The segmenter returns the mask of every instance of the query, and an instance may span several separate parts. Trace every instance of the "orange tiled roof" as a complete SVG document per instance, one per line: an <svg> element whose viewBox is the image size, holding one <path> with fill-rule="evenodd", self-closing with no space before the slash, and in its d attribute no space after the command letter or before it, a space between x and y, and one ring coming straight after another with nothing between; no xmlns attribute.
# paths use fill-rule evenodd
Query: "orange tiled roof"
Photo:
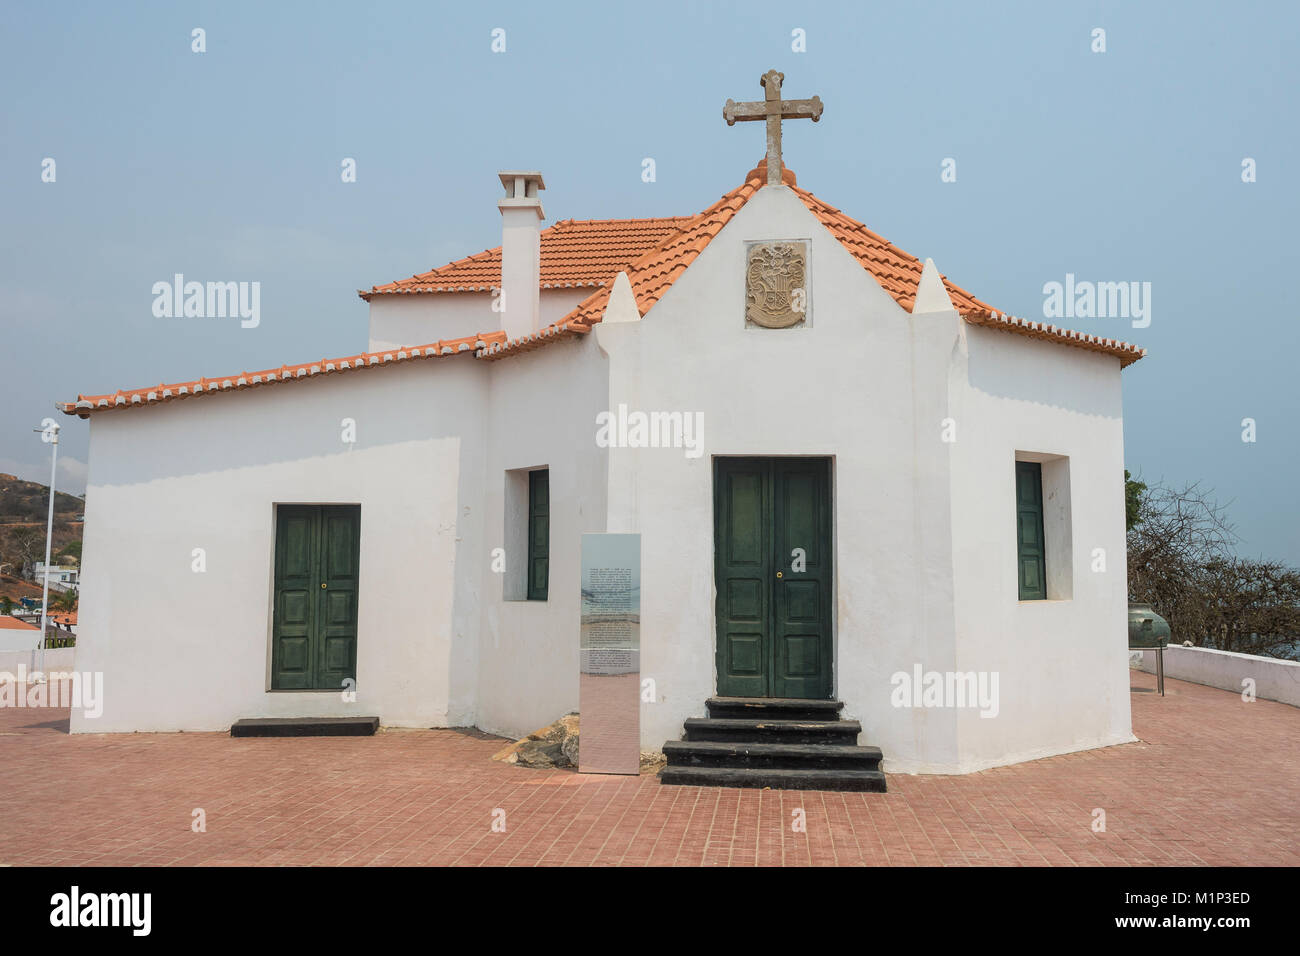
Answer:
<svg viewBox="0 0 1300 956"><path fill-rule="evenodd" d="M587 333L602 317L618 270L628 274L638 311L644 316L747 201L766 183L766 161L748 173L745 182L696 216L637 220L567 220L550 228L550 272L546 263L548 243L543 241L543 287L599 286L564 318L532 334L509 341L501 330L432 343L229 376L90 396L79 395L77 401L59 405L64 412L85 417L95 410L155 403L409 361L473 352L478 359L493 360L525 352L564 338ZM807 207L904 309L912 309L924 263L797 185L794 174L786 168L781 177ZM946 279L942 280L958 313L969 323L1112 355L1125 367L1146 354L1139 346L1003 314ZM488 290L501 279L499 247L416 277L360 293L365 298L378 294ZM630 261L619 260L643 245L658 240Z"/></svg>
<svg viewBox="0 0 1300 956"><path fill-rule="evenodd" d="M643 316L747 200L766 182L766 159L747 175L746 182L686 224L679 232L638 260L627 270L639 311ZM909 311L914 305L924 263L799 186L792 171L784 169L781 177L825 227L852 253L901 307ZM971 324L995 328L1115 355L1124 367L1142 357L1146 350L1120 341L1072 331L1005 315L944 278L943 282L956 310ZM611 289L603 287L583 300L563 321L589 325L601 320Z"/></svg>
<svg viewBox="0 0 1300 956"><path fill-rule="evenodd" d="M684 221L680 228L657 247L644 254L626 269L639 312L644 315L659 299L739 210L764 183L751 173L743 185L729 192L703 212ZM600 322L613 284L585 298L564 320L588 325Z"/></svg>
<svg viewBox="0 0 1300 956"><path fill-rule="evenodd" d="M562 220L540 232L540 287L545 289L593 287L604 286L630 263L674 233L693 217L664 217L660 218L600 220ZM427 272L358 292L367 302L375 295L490 291L501 284L502 250L499 246Z"/></svg>
<svg viewBox="0 0 1300 956"><path fill-rule="evenodd" d="M203 378L187 382L154 386L91 396L79 395L77 402L61 403L59 407L66 413L86 417L90 412L107 408L159 403L194 396L253 388L323 375L362 370L410 361L473 352L505 339L505 332L498 331L479 335L443 340L425 345L362 353L337 359L322 359L312 362L215 378Z"/></svg>
<svg viewBox="0 0 1300 956"><path fill-rule="evenodd" d="M913 307L924 264L920 259L900 249L871 231L864 225L822 201L812 194L791 184L794 191L825 226L864 266L901 307L910 312ZM1123 368L1145 355L1145 349L1121 341L1077 332L1004 314L943 277L943 282L955 309L969 323L1054 341L1117 356Z"/></svg>
<svg viewBox="0 0 1300 956"><path fill-rule="evenodd" d="M0 615L0 629L28 630L39 631L39 627L9 615Z"/></svg>

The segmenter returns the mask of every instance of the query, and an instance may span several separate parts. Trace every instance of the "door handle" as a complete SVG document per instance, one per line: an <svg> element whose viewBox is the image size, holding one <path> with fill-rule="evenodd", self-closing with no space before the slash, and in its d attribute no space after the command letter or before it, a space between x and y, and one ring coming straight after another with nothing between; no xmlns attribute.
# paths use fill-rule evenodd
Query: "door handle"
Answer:
<svg viewBox="0 0 1300 956"><path fill-rule="evenodd" d="M777 571L776 576L779 579L783 578L783 572L781 571Z"/></svg>
<svg viewBox="0 0 1300 956"><path fill-rule="evenodd" d="M327 588L327 584L323 581L320 586L322 590Z"/></svg>

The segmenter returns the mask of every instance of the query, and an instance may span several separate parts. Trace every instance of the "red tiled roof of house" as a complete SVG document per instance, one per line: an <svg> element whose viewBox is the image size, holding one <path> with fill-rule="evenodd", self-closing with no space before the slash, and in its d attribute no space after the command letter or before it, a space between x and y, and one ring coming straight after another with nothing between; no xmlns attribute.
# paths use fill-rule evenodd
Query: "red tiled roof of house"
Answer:
<svg viewBox="0 0 1300 956"><path fill-rule="evenodd" d="M655 248L645 253L626 269L640 314L644 315L659 299L739 210L764 183L751 174L743 185L729 192L703 212L684 221L679 229ZM587 325L600 322L613 284L585 298L565 319Z"/></svg>
<svg viewBox="0 0 1300 956"><path fill-rule="evenodd" d="M93 396L79 395L77 402L63 403L59 406L65 413L86 416L92 411L106 408L152 404L194 396L253 388L323 375L362 370L410 361L473 352L505 339L505 332L496 332L439 341L425 345L362 353L337 359L327 359L253 372L140 388Z"/></svg>
<svg viewBox="0 0 1300 956"><path fill-rule="evenodd" d="M632 264L627 271L639 312L644 315L746 201L766 182L766 160L749 172L745 183L686 224L682 230ZM784 168L782 178L824 226L835 236L904 310L912 310L924 263L798 185L793 172ZM1146 351L1137 346L1006 315L944 278L943 282L955 309L971 324L995 328L1114 355L1124 367L1142 357ZM607 304L611 288L601 288L582 301L563 321L589 325L599 321Z"/></svg>
<svg viewBox="0 0 1300 956"><path fill-rule="evenodd" d="M544 289L593 287L604 286L629 264L673 234L693 217L664 217L641 219L581 220L569 219L558 222L540 232L540 287ZM366 301L377 295L492 291L501 284L502 250L499 246L427 272L357 292Z"/></svg>
<svg viewBox="0 0 1300 956"><path fill-rule="evenodd" d="M493 360L528 351L558 340L588 333L602 318L618 270L627 273L639 313L644 316L748 200L766 183L766 161L748 173L745 182L696 216L638 220L568 220L551 227L550 266L543 265L543 285L552 277L551 287L593 285L599 286L562 319L532 334L509 341L500 330L455 339L235 375L89 396L59 406L66 413L85 417L95 410L155 403L178 398L235 390L329 374L473 351L478 359ZM910 311L915 301L924 263L797 185L794 174L786 168L781 178L820 221L904 309ZM1124 367L1141 358L1146 350L1130 344L1006 315L944 278L944 284L956 310L969 323L1112 355ZM376 294L487 290L500 279L500 248L361 295L364 299ZM610 266L653 236L659 240L630 262ZM597 280L598 271L609 267L617 271ZM431 284L424 280L437 273L441 279ZM457 283L445 280L456 269Z"/></svg>
<svg viewBox="0 0 1300 956"><path fill-rule="evenodd" d="M40 631L38 626L21 620L10 615L0 615L0 629L27 630Z"/></svg>

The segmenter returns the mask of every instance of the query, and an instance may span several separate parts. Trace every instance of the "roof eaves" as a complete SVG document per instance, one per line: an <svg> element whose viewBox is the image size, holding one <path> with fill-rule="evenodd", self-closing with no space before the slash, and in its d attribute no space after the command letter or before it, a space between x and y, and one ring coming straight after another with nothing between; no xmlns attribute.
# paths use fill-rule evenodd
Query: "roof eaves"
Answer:
<svg viewBox="0 0 1300 956"><path fill-rule="evenodd" d="M1144 357L1147 350L1132 343L1068 329L995 311L974 310L963 315L964 319L971 324L1058 342L1063 344L1103 353L1119 358L1122 369Z"/></svg>
<svg viewBox="0 0 1300 956"><path fill-rule="evenodd" d="M591 330L590 325L577 320L567 319L555 323L533 333L510 340L502 340L487 344L477 350L476 357L487 361L491 361L530 351L564 338L588 334Z"/></svg>
<svg viewBox="0 0 1300 956"><path fill-rule="evenodd" d="M66 414L85 418L93 413L117 408L159 404L173 400L229 391L242 390L338 373L405 363L411 360L446 357L485 348L504 339L504 332L492 332L415 346L408 346L295 365L211 379L205 378L190 382L167 384L100 395L79 395L75 402L56 403L56 407Z"/></svg>

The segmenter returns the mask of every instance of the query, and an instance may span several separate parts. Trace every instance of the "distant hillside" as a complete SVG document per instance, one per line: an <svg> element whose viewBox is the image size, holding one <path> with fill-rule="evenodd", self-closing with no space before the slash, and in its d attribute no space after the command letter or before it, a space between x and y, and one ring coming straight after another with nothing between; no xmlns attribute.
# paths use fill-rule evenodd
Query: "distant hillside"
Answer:
<svg viewBox="0 0 1300 956"><path fill-rule="evenodd" d="M13 475L0 473L0 574L22 575L24 570L30 574L35 564L44 558L49 488L39 483L22 480ZM51 551L52 563L58 565L79 564L83 523L74 519L84 512L85 503L83 498L56 491L54 529ZM8 586L14 582L8 581L3 591L16 598L20 595Z"/></svg>
<svg viewBox="0 0 1300 956"><path fill-rule="evenodd" d="M22 480L11 474L0 474L0 523L19 523L42 522L46 520L48 504L48 487L40 483ZM55 506L56 520L67 520L84 511L84 499L60 492L56 492Z"/></svg>

